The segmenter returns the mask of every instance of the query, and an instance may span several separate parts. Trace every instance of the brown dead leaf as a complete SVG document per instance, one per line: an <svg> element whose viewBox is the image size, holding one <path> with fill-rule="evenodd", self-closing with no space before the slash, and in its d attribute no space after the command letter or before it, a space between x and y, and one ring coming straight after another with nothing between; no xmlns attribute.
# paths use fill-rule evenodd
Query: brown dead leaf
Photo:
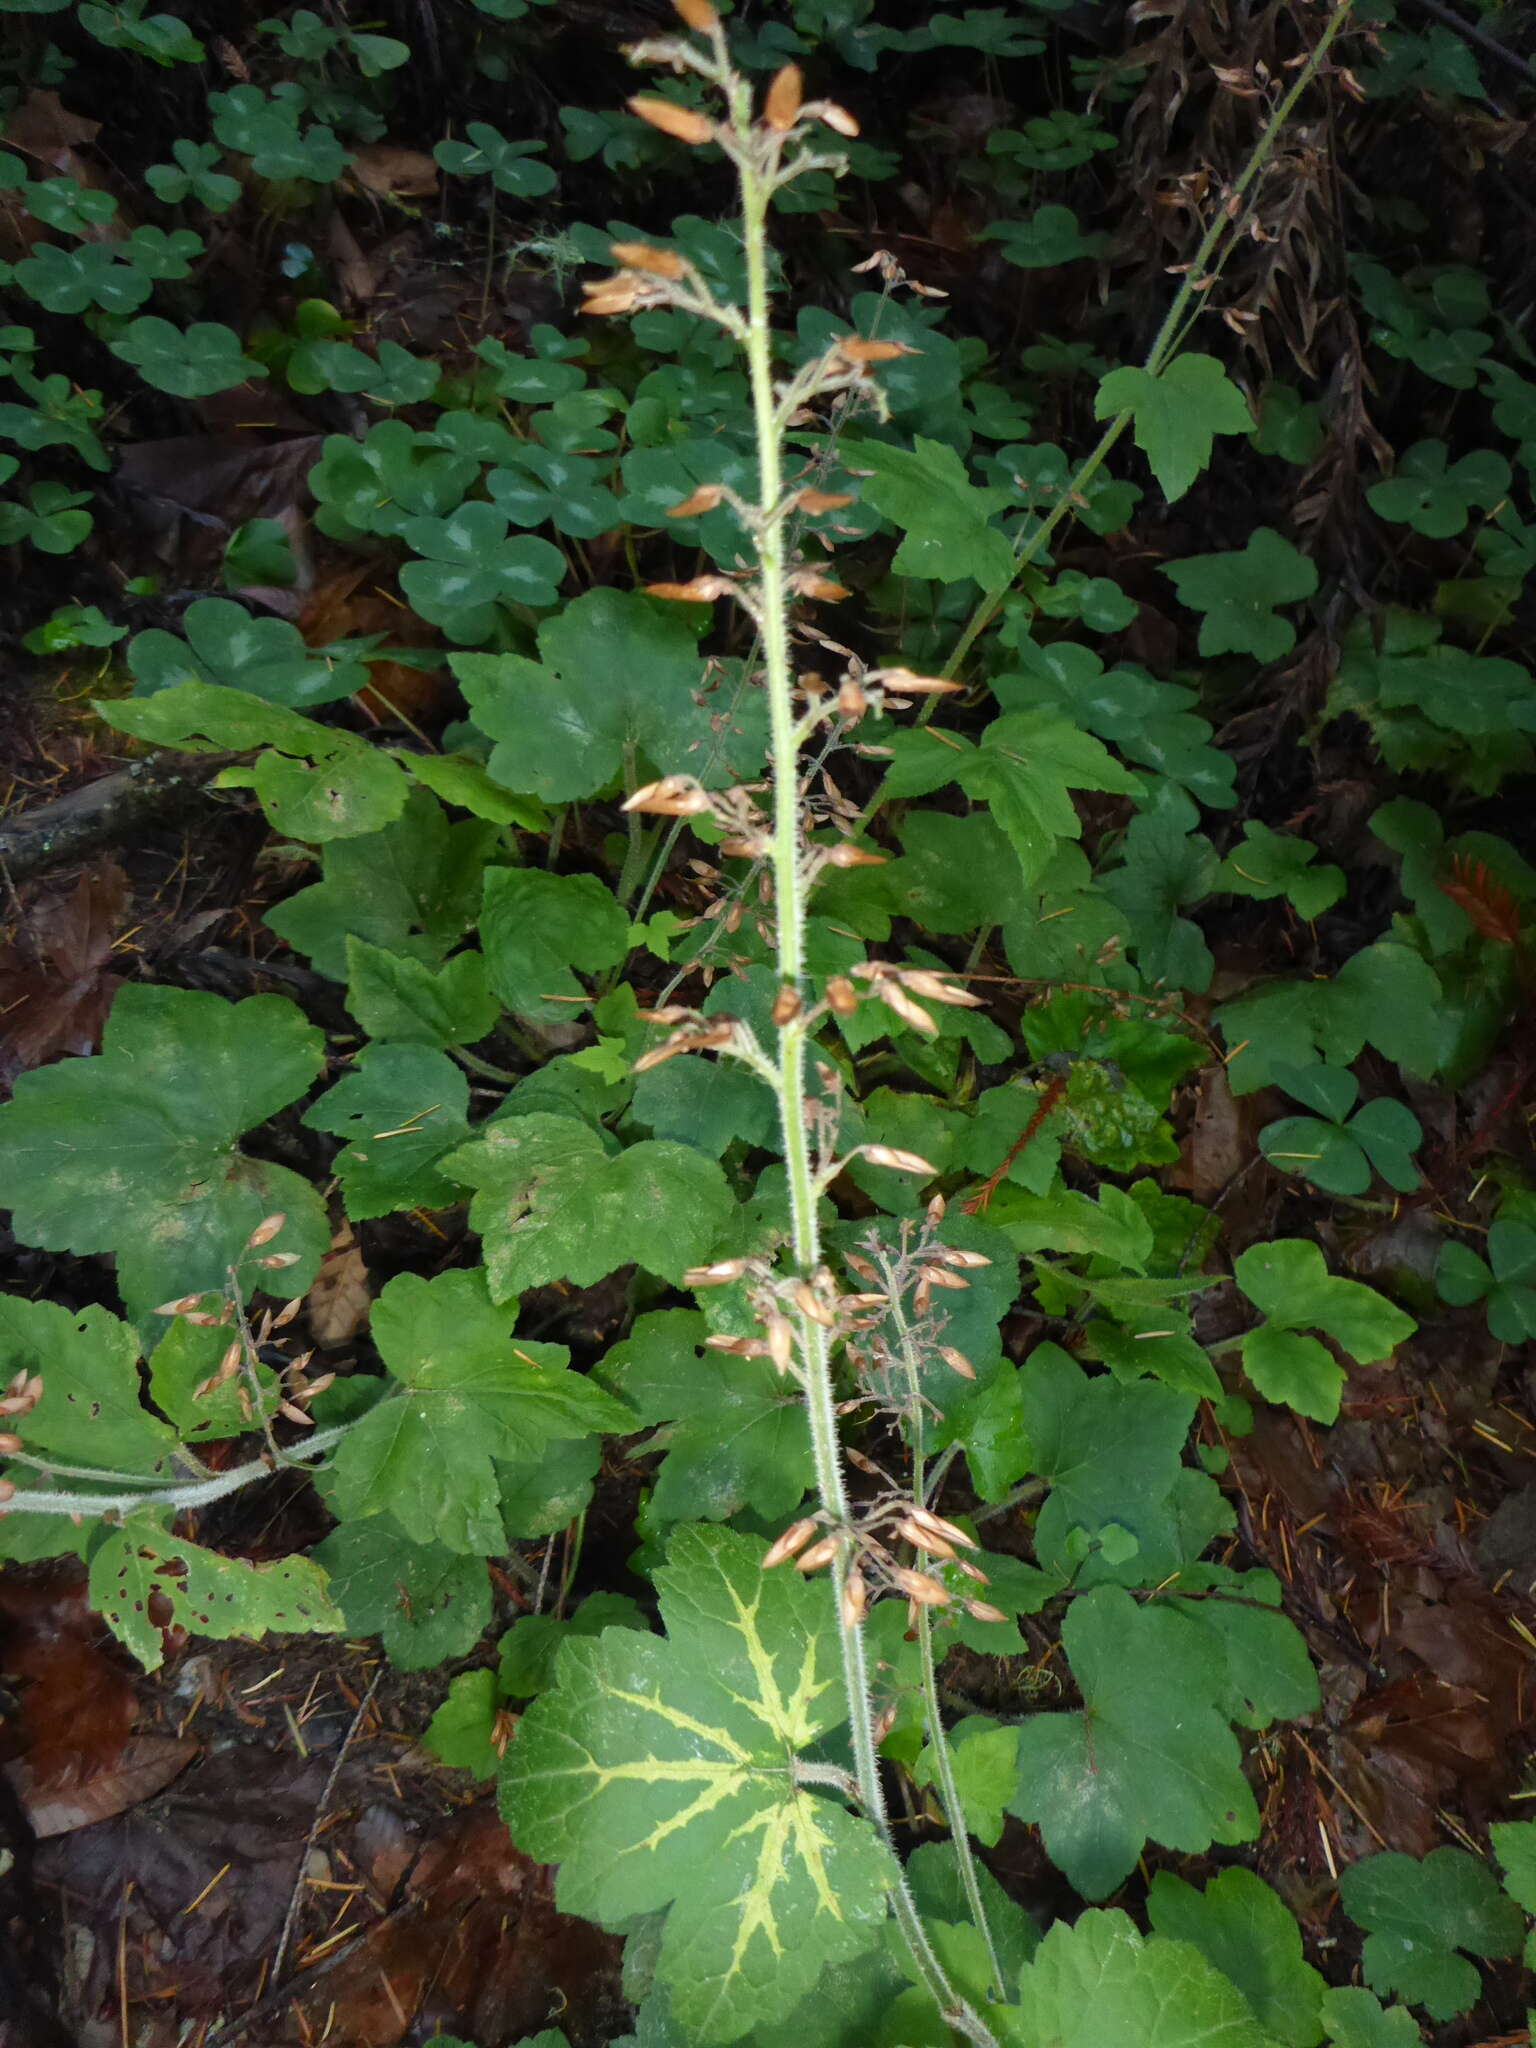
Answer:
<svg viewBox="0 0 1536 2048"><path fill-rule="evenodd" d="M381 590L378 563L348 561L318 582L310 593L298 625L312 647L355 636L384 633L396 644L413 648L433 647L439 642L437 632L414 614L404 611ZM385 721L398 711L418 722L431 717L446 696L448 681L446 669L423 670L388 660L370 663L372 687L359 693L356 701L368 717Z"/></svg>
<svg viewBox="0 0 1536 2048"><path fill-rule="evenodd" d="M0 947L0 1070L6 1077L64 1054L82 1055L94 1051L121 977L106 967L129 908L130 888L123 871L110 861L82 874L71 892L42 895L29 909L26 929L16 942Z"/></svg>
<svg viewBox="0 0 1536 2048"><path fill-rule="evenodd" d="M28 1758L5 1766L5 1773L21 1801L35 1837L40 1840L65 1834L113 1817L159 1793L179 1775L199 1752L200 1745L193 1739L147 1734L130 1738L115 1765L86 1776L67 1788L39 1777Z"/></svg>
<svg viewBox="0 0 1536 2048"><path fill-rule="evenodd" d="M328 2048L394 2048L436 2022L477 2041L516 2040L558 2023L575 2048L596 2048L622 2031L617 1940L554 1909L553 1872L517 1851L494 1810L483 1803L465 1812L424 1849L413 1870L403 1906L373 1928L364 1944L302 2000L302 2018L327 2032Z"/></svg>
<svg viewBox="0 0 1536 2048"><path fill-rule="evenodd" d="M438 169L431 156L416 150L382 142L363 146L355 153L352 162L352 173L366 189L380 196L416 197L434 195L439 189Z"/></svg>
<svg viewBox="0 0 1536 2048"><path fill-rule="evenodd" d="M310 1331L317 1346L330 1350L348 1343L369 1321L372 1299L367 1270L350 1224L344 1225L334 1233L330 1252L326 1256L306 1299Z"/></svg>
<svg viewBox="0 0 1536 2048"><path fill-rule="evenodd" d="M1223 1192L1253 1156L1252 1144L1244 1128L1244 1117L1232 1092L1225 1068L1217 1064L1203 1068L1195 1085L1197 1105L1176 1167L1170 1177L1171 1184L1189 1192L1198 1202L1209 1202Z"/></svg>
<svg viewBox="0 0 1536 2048"><path fill-rule="evenodd" d="M100 133L101 123L75 114L64 108L58 93L34 89L10 115L4 128L4 140L13 147L61 171L66 169L68 153L77 145L92 143Z"/></svg>
<svg viewBox="0 0 1536 2048"><path fill-rule="evenodd" d="M333 212L327 226L327 247L345 298L353 306L366 306L377 294L381 280L378 266L367 257L340 212Z"/></svg>

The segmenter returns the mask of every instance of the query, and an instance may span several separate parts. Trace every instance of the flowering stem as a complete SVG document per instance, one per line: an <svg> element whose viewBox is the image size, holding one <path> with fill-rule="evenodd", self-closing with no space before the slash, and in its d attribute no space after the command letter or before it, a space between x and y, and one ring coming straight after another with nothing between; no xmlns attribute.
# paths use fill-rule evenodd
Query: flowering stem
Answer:
<svg viewBox="0 0 1536 2048"><path fill-rule="evenodd" d="M163 1485L136 1485L133 1491L124 1493L54 1491L37 1488L17 1492L4 1506L4 1515L54 1513L75 1516L99 1516L130 1513L144 1506L168 1507L174 1512L205 1506L281 1469L266 1455L199 1480ZM283 1451L283 1465L293 1465L322 1454L336 1445L351 1429L350 1422L317 1432L302 1443ZM83 1468L69 1468L75 1476L84 1476Z"/></svg>
<svg viewBox="0 0 1536 2048"><path fill-rule="evenodd" d="M752 119L749 84L732 73L727 83L741 189L747 285L745 349L752 396L758 468L758 621L770 714L773 821L771 863L776 889L776 965L781 986L803 1000L807 883L800 813L800 735L795 716L788 622L790 598L782 485L783 410L774 389L766 217L777 166L762 150ZM889 1852L895 1876L890 1895L893 1912L922 1980L950 2025L981 2048L996 2048L992 2034L955 1991L927 1937L894 1851L875 1741L866 1646L860 1622L850 1617L845 1595L853 1555L846 1546L833 1562L833 1586L855 1779L863 1812ZM775 1083L788 1185L792 1254L797 1273L807 1278L821 1263L816 1180L805 1108L806 1015L802 1006L780 1025ZM796 1313L798 1359L820 1504L835 1528L847 1528L850 1510L840 1444L828 1332L804 1311Z"/></svg>

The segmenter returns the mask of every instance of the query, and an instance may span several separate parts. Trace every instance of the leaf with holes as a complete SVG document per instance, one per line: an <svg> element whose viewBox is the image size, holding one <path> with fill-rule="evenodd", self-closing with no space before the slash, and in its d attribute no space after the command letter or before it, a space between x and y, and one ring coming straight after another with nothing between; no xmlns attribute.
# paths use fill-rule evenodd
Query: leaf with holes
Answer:
<svg viewBox="0 0 1536 2048"><path fill-rule="evenodd" d="M323 1571L307 1557L288 1557L260 1564L223 1556L171 1533L163 1513L141 1509L109 1532L91 1557L89 1601L147 1671L157 1670L163 1660L162 1629L179 1626L192 1635L224 1640L239 1636L257 1640L273 1635L340 1632L344 1619L327 1594Z"/></svg>
<svg viewBox="0 0 1536 2048"><path fill-rule="evenodd" d="M319 724L284 706L269 703L247 691L188 680L140 700L96 700L94 708L108 725L155 743L199 751L208 746L243 751L265 748L250 767L224 770L220 786L253 788L274 828L290 838L314 842L378 832L402 811L410 784L393 756L358 735Z"/></svg>
<svg viewBox="0 0 1536 2048"><path fill-rule="evenodd" d="M139 1398L139 1337L133 1328L101 1307L74 1312L54 1304L0 1294L0 1385L21 1373L41 1375L43 1396L25 1419L26 1444L31 1453L77 1466L167 1476L177 1433L144 1408Z"/></svg>
<svg viewBox="0 0 1536 2048"><path fill-rule="evenodd" d="M540 1861L558 1862L557 1899L562 1909L613 1926L645 1913L665 1913L656 1966L681 2029L705 2048L786 2016L829 1967L847 1963L877 1943L895 1870L871 1828L819 1788L797 1782L793 1763L842 1724L845 1713L834 1609L824 1584L762 1571L763 1544L725 1529L680 1530L656 1579L666 1637L610 1628L595 1640L570 1640L561 1652L557 1685L528 1708L501 1769L500 1805L517 1844Z"/></svg>

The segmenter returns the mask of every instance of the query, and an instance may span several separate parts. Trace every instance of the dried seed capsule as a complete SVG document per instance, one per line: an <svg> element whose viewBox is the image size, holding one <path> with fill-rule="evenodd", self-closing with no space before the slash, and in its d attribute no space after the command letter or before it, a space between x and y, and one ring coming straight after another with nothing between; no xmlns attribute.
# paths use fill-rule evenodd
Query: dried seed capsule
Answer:
<svg viewBox="0 0 1536 2048"><path fill-rule="evenodd" d="M904 1149L873 1143L857 1148L870 1163L899 1171L917 1174L925 1178L932 1178L939 1170L920 1155Z"/></svg>
<svg viewBox="0 0 1536 2048"><path fill-rule="evenodd" d="M895 1525L896 1533L915 1547L922 1549L947 1560L953 1560L957 1554L953 1545L939 1534L923 1527L910 1514L901 1518Z"/></svg>
<svg viewBox="0 0 1536 2048"><path fill-rule="evenodd" d="M690 29L702 34L709 34L719 27L719 18L708 0L673 0L674 9Z"/></svg>
<svg viewBox="0 0 1536 2048"><path fill-rule="evenodd" d="M855 502L853 494L838 492L827 492L808 486L796 493L795 502L799 510L814 515L841 509Z"/></svg>
<svg viewBox="0 0 1536 2048"><path fill-rule="evenodd" d="M281 1230L286 1220L284 1213L275 1213L264 1218L251 1233L246 1244L246 1249L256 1249L271 1241Z"/></svg>
<svg viewBox="0 0 1536 2048"><path fill-rule="evenodd" d="M714 124L698 112L656 95L639 94L631 97L627 103L630 111L657 129L690 146L699 146L714 140Z"/></svg>
<svg viewBox="0 0 1536 2048"><path fill-rule="evenodd" d="M8 1455L21 1451L23 1447L23 1438L11 1432L0 1432L0 1455Z"/></svg>
<svg viewBox="0 0 1536 2048"><path fill-rule="evenodd" d="M625 267L670 280L680 279L685 273L686 267L683 259L674 251L659 248L646 243L623 242L611 244L611 255L615 261ZM602 289L615 280L605 280L597 283L596 289Z"/></svg>
<svg viewBox="0 0 1536 2048"><path fill-rule="evenodd" d="M893 1582L914 1601L922 1606L944 1606L950 1604L951 1595L942 1583L931 1575L906 1567L894 1567L891 1573Z"/></svg>
<svg viewBox="0 0 1536 2048"><path fill-rule="evenodd" d="M969 1615L974 1619L982 1622L1005 1623L1009 1618L1004 1611L989 1603L974 1599L968 1599L963 1603Z"/></svg>
<svg viewBox="0 0 1536 2048"><path fill-rule="evenodd" d="M792 63L785 65L772 80L765 99L763 117L766 126L777 132L786 132L794 126L799 116L803 99L803 76L798 66Z"/></svg>
<svg viewBox="0 0 1536 2048"><path fill-rule="evenodd" d="M694 1288L727 1284L741 1278L748 1269L750 1262L744 1258L733 1258L686 1270L683 1275L683 1284Z"/></svg>
<svg viewBox="0 0 1536 2048"><path fill-rule="evenodd" d="M830 976L825 985L825 994L828 1005L835 1015L845 1018L853 1015L857 1007L858 995L851 982L843 975Z"/></svg>
<svg viewBox="0 0 1536 2048"><path fill-rule="evenodd" d="M956 1524L936 1514L926 1507L913 1506L909 1516L914 1522L951 1542L970 1549L978 1548L975 1540Z"/></svg>
<svg viewBox="0 0 1536 2048"><path fill-rule="evenodd" d="M780 987L776 993L771 1013L771 1021L777 1028L786 1025L800 1015L803 1006L799 991L786 983Z"/></svg>
<svg viewBox="0 0 1536 2048"><path fill-rule="evenodd" d="M717 508L724 501L725 493L722 485L706 483L701 485L684 500L668 508L666 516L673 519L695 516Z"/></svg>
<svg viewBox="0 0 1536 2048"><path fill-rule="evenodd" d="M784 1530L770 1547L763 1560L763 1569L770 1569L792 1557L805 1546L816 1532L818 1525L814 1518L807 1517L797 1520Z"/></svg>
<svg viewBox="0 0 1536 2048"><path fill-rule="evenodd" d="M975 1368L963 1352L952 1346L940 1346L938 1355L950 1369L965 1379L974 1381L977 1377Z"/></svg>
<svg viewBox="0 0 1536 2048"><path fill-rule="evenodd" d="M198 1308L205 1297L201 1294L190 1294L161 1305L152 1312L157 1315L170 1317L183 1316Z"/></svg>
<svg viewBox="0 0 1536 2048"><path fill-rule="evenodd" d="M797 1569L804 1574L809 1574L828 1564L837 1556L842 1544L842 1538L834 1533L825 1536L805 1550L796 1560Z"/></svg>
<svg viewBox="0 0 1536 2048"><path fill-rule="evenodd" d="M13 1482L8 1480L0 1479L0 1503L8 1502L14 1497L17 1490Z"/></svg>
<svg viewBox="0 0 1536 2048"><path fill-rule="evenodd" d="M857 1627L867 1613L868 1599L867 1584L856 1566L849 1573L845 1582L840 1603L842 1620L845 1627Z"/></svg>

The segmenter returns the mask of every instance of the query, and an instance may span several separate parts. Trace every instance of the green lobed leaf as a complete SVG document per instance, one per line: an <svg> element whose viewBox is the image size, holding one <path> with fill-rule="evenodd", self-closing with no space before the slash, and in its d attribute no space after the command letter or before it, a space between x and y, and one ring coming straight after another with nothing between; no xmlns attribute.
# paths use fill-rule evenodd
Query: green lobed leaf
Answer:
<svg viewBox="0 0 1536 2048"><path fill-rule="evenodd" d="M1204 614L1199 635L1199 652L1209 657L1227 652L1249 653L1265 663L1279 660L1295 646L1297 632L1290 621L1280 617L1276 608L1311 597L1318 587L1317 567L1271 527L1260 527L1253 531L1242 549L1185 558L1162 566L1183 604Z"/></svg>
<svg viewBox="0 0 1536 2048"><path fill-rule="evenodd" d="M749 1505L770 1522L794 1512L812 1483L813 1475L802 1397L767 1359L741 1359L703 1348L710 1326L697 1311L671 1310L641 1316L624 1342L612 1348L596 1368L597 1377L648 1426L664 1426L652 1448L665 1448L652 1499L653 1512L665 1523L699 1517L724 1522Z"/></svg>
<svg viewBox="0 0 1536 2048"><path fill-rule="evenodd" d="M1344 1374L1318 1341L1295 1333L1320 1328L1360 1364L1384 1359L1415 1330L1415 1320L1370 1287L1329 1273L1320 1247L1306 1240L1278 1240L1251 1247L1236 1260L1233 1273L1241 1290L1268 1319L1243 1340L1244 1368L1264 1398L1284 1402L1319 1421L1332 1422L1337 1415Z"/></svg>
<svg viewBox="0 0 1536 2048"><path fill-rule="evenodd" d="M1147 1897L1150 1926L1160 1935L1189 1944L1241 1991L1256 2017L1285 2048L1315 2048L1323 2033L1320 2004L1325 1985L1321 1975L1304 1960L1300 1930L1292 1914L1273 1890L1252 1872L1236 1867L1221 1871L1200 1892L1170 1871L1155 1874Z"/></svg>
<svg viewBox="0 0 1536 2048"><path fill-rule="evenodd" d="M258 1222L281 1211L288 1221L269 1251L299 1253L296 1265L259 1274L251 1260L242 1268L245 1285L285 1296L306 1292L331 1237L323 1205L309 1183L287 1169L240 1154L236 1141L307 1090L323 1063L323 1037L285 997L257 996L236 1004L202 992L129 984L117 993L99 1054L19 1076L11 1103L0 1109L0 1176L20 1239L52 1249L117 1254L119 1287L135 1319L161 1301L222 1286Z"/></svg>
<svg viewBox="0 0 1536 2048"><path fill-rule="evenodd" d="M406 955L350 935L346 942L348 1008L366 1033L375 1039L440 1048L455 1044L473 1043L491 1032L500 1014L500 1006L490 987L487 963L480 953L471 949L456 954L438 970Z"/></svg>
<svg viewBox="0 0 1536 2048"><path fill-rule="evenodd" d="M1176 357L1160 375L1132 365L1114 370L1100 380L1095 402L1095 419L1104 420L1131 413L1135 438L1170 503L1181 497L1210 461L1216 434L1248 434L1254 425L1245 398L1214 357L1187 352Z"/></svg>
<svg viewBox="0 0 1536 2048"><path fill-rule="evenodd" d="M397 1669L415 1671L468 1655L492 1619L491 1588L484 1561L436 1543L407 1543L391 1520L380 1518L345 1520L309 1554L325 1574L330 1595L341 1610L348 1634L381 1636L386 1656Z"/></svg>
<svg viewBox="0 0 1536 2048"><path fill-rule="evenodd" d="M1021 1973L1019 2017L1009 2014L1008 2040L1016 2048L1275 2048L1274 2037L1264 2029L1238 1990L1189 1943L1139 1935L1127 1915L1118 1911L1090 1911L1071 1924L1060 1920L1049 1930L1034 1959Z"/></svg>
<svg viewBox="0 0 1536 2048"><path fill-rule="evenodd" d="M1064 1619L1061 1639L1085 1705L1080 1713L1035 1714L1020 1729L1019 1784L1009 1809L1022 1820L1039 1823L1047 1852L1077 1890L1090 1900L1106 1897L1131 1872L1148 1838L1186 1855L1252 1838L1258 1829L1258 1814L1223 1707L1227 1673L1215 1646L1182 1616L1165 1608L1139 1606L1123 1588L1104 1585L1072 1603Z"/></svg>
<svg viewBox="0 0 1536 2048"><path fill-rule="evenodd" d="M795 1782L794 1758L840 1725L845 1713L833 1608L826 1584L761 1570L764 1545L726 1530L689 1528L673 1536L667 1564L656 1575L666 1638L612 1628L594 1641L569 1641L561 1653L558 1685L528 1708L501 1770L500 1805L517 1844L541 1861L558 1862L557 1897L562 1909L611 1925L667 1909L656 1967L682 2029L702 2047L736 2040L787 2015L828 1967L847 1963L875 1944L895 1872L872 1830L820 1789Z"/></svg>
<svg viewBox="0 0 1536 2048"><path fill-rule="evenodd" d="M990 523L993 515L1009 503L1007 491L973 485L955 449L917 434L910 448L866 440L843 447L846 457L860 475L860 497L900 527L904 537L892 564L897 575L951 581L974 580L987 589L1009 583L1013 572L1013 548L1006 535Z"/></svg>
<svg viewBox="0 0 1536 2048"><path fill-rule="evenodd" d="M1361 1961L1368 1983L1379 1992L1396 1992L1408 2003L1421 2004L1435 2021L1446 2022L1475 2003L1481 1989L1479 1973L1468 1957L1501 1958L1516 1953L1524 1931L1523 1916L1484 1863L1460 1848L1440 1847L1420 1861L1401 1852L1385 1852L1352 1865L1340 1874L1340 1892L1346 1913L1368 1932Z"/></svg>
<svg viewBox="0 0 1536 2048"><path fill-rule="evenodd" d="M565 1347L513 1340L516 1303L493 1304L482 1271L448 1271L429 1281L407 1273L389 1282L373 1305L373 1337L395 1387L351 1428L332 1461L333 1505L342 1518L389 1514L412 1540L480 1556L499 1554L504 1544L494 1460L528 1458L553 1441L604 1429L626 1430L634 1424L630 1412L588 1379L568 1369Z"/></svg>
<svg viewBox="0 0 1536 2048"><path fill-rule="evenodd" d="M438 1161L469 1138L469 1086L463 1071L444 1055L421 1045L366 1044L353 1070L305 1112L305 1125L350 1140L333 1162L348 1216L356 1222L414 1208L440 1209L459 1201L459 1189L438 1170Z"/></svg>
<svg viewBox="0 0 1536 2048"><path fill-rule="evenodd" d="M447 1156L442 1170L474 1189L470 1226L482 1235L492 1294L498 1301L555 1280L585 1286L632 1262L676 1284L687 1267L704 1262L730 1218L734 1202L721 1168L691 1147L647 1139L612 1156L599 1132L571 1118L536 1112L493 1123L480 1139Z"/></svg>
<svg viewBox="0 0 1536 2048"><path fill-rule="evenodd" d="M541 1023L576 1021L588 1005L588 993L572 969L593 975L622 963L629 948L629 918L610 890L593 875L558 875L532 868L497 867L486 870L480 928L490 986L503 1005L518 1015Z"/></svg>

